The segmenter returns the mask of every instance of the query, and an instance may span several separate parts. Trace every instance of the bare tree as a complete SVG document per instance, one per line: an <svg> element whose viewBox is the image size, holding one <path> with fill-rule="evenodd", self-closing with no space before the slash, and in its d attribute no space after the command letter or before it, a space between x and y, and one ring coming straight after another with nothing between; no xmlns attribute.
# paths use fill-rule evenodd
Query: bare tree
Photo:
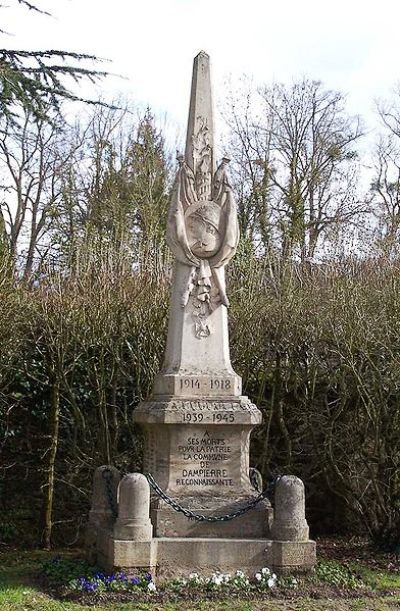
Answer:
<svg viewBox="0 0 400 611"><path fill-rule="evenodd" d="M386 255L392 257L399 254L400 223L400 85L398 85L389 100L378 100L377 105L377 110L383 132L379 134L378 141L373 152L372 158L373 176L370 187L369 198L371 212L374 219L373 229L377 237L378 249Z"/></svg>
<svg viewBox="0 0 400 611"><path fill-rule="evenodd" d="M240 151L235 156L246 184L240 195L242 210L246 210L244 225L248 223L252 215L253 231L258 232L263 242L279 243L283 255L290 258L296 255L303 261L312 258L332 227L353 222L362 209L355 190L355 181L357 169L357 154L354 147L362 132L359 119L346 115L343 94L323 89L321 83L304 79L289 86L278 84L261 88L257 95L247 96L244 113L237 110L236 104L232 104L230 124L233 136L233 142Z"/></svg>
<svg viewBox="0 0 400 611"><path fill-rule="evenodd" d="M4 120L4 129L0 139L0 163L2 199L0 203L0 215L8 237L8 244L11 255L16 261L21 250L25 252L23 262L19 267L26 279L30 276L34 268L35 258L42 260L52 247L48 235L61 193L61 185L60 176L61 168L66 161L63 148L63 133L61 125L36 122L28 112L19 128L10 120Z"/></svg>

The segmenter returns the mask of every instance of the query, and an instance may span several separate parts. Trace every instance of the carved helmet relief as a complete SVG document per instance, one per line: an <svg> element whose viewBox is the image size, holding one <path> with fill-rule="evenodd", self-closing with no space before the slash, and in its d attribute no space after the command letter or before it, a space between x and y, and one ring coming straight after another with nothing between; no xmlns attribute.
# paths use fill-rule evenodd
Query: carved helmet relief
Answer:
<svg viewBox="0 0 400 611"><path fill-rule="evenodd" d="M190 206L185 213L185 221L189 245L193 253L200 258L208 258L217 253L221 245L221 210L219 206L212 201L200 201Z"/></svg>

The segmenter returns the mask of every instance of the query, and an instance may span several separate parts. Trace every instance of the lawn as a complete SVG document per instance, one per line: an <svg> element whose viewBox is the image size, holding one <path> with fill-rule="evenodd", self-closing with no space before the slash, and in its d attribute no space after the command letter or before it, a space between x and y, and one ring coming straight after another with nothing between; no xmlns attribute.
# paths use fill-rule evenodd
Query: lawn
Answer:
<svg viewBox="0 0 400 611"><path fill-rule="evenodd" d="M121 597L82 597L78 602L58 596L56 590L50 593L40 578L40 568L43 561L55 556L56 552L6 550L0 551L0 611L94 611L101 609L112 611L218 611L332 611L400 611L400 561L388 555L373 555L364 545L324 542L319 547L321 559L316 572L312 577L302 580L298 589L292 591L277 588L273 592L236 594L204 593L170 593L159 591L153 594L145 594L143 601ZM56 553L65 558L75 558L79 552L60 550Z"/></svg>

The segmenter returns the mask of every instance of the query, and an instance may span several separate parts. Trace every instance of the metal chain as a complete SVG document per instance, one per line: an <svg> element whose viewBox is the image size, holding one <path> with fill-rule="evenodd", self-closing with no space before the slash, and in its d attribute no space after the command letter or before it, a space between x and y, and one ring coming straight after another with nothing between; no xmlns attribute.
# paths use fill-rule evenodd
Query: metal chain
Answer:
<svg viewBox="0 0 400 611"><path fill-rule="evenodd" d="M151 474L146 474L149 483L158 496L176 511L181 513L191 520L202 522L222 522L229 521L246 513L257 506L258 503L272 494L278 477L270 483L264 491L263 491L255 498L247 504L236 511L232 513L219 516L206 516L202 514L196 513L188 509L181 506L178 502L167 495L159 486Z"/></svg>
<svg viewBox="0 0 400 611"><path fill-rule="evenodd" d="M113 478L113 474L110 468L107 468L102 471L102 476L105 481L106 492L109 504L110 509L112 513L113 518L116 519L118 515L118 509L116 501L111 482Z"/></svg>
<svg viewBox="0 0 400 611"><path fill-rule="evenodd" d="M150 485L159 497L163 500L176 511L181 513L191 520L202 522L208 522L212 523L229 521L238 517L246 513L257 506L259 502L268 497L272 500L274 494L275 486L279 476L269 482L266 488L255 498L247 504L236 511L228 514L217 516L206 516L202 514L196 513L187 508L182 507L176 500L168 496L159 486L151 474L146 475ZM111 513L115 520L118 516L118 508L112 486L113 473L108 467L102 471L102 476L105 482L106 493Z"/></svg>
<svg viewBox="0 0 400 611"><path fill-rule="evenodd" d="M262 477L260 472L255 468L250 466L249 471L249 476L250 482L255 490L259 493L261 493L262 489Z"/></svg>

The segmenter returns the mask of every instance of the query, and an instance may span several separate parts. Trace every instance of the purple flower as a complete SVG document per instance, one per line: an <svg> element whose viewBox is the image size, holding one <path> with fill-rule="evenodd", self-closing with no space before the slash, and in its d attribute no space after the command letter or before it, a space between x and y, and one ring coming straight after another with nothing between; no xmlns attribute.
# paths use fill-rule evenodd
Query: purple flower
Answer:
<svg viewBox="0 0 400 611"><path fill-rule="evenodd" d="M83 591L88 592L94 592L97 590L98 586L98 584L89 580L84 579L82 583L82 587Z"/></svg>
<svg viewBox="0 0 400 611"><path fill-rule="evenodd" d="M126 574L121 572L121 573L118 574L118 578L121 582L126 583L128 583L128 578Z"/></svg>
<svg viewBox="0 0 400 611"><path fill-rule="evenodd" d="M137 576L133 576L131 579L131 584L134 586L138 586L140 584L140 580Z"/></svg>
<svg viewBox="0 0 400 611"><path fill-rule="evenodd" d="M152 575L150 573L146 573L144 577L145 581L148 583L150 583L152 580Z"/></svg>

